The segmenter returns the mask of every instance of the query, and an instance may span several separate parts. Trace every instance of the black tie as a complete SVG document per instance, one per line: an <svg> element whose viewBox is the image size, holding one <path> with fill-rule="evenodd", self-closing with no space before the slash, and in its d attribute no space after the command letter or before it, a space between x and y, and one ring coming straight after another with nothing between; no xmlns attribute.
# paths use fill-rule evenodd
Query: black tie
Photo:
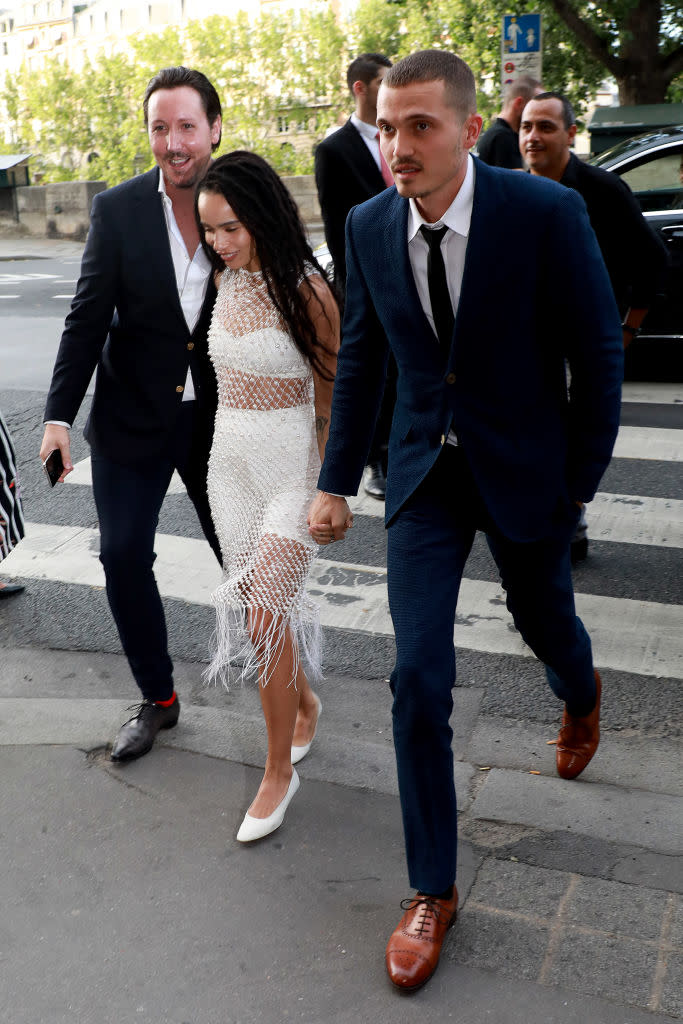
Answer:
<svg viewBox="0 0 683 1024"><path fill-rule="evenodd" d="M447 230L446 226L436 229L421 225L420 230L428 245L429 249L427 266L429 294L435 328L441 346L447 354L450 349L454 324L454 316L448 288L445 265L441 251L441 241Z"/></svg>

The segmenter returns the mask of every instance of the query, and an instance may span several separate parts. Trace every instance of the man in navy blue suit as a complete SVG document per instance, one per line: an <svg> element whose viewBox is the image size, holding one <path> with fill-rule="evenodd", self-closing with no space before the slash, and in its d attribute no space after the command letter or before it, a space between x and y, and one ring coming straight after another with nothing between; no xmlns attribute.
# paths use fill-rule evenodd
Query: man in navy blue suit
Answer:
<svg viewBox="0 0 683 1024"><path fill-rule="evenodd" d="M47 400L41 458L58 448L64 464L61 480L72 470L69 433L93 373L97 369L94 397L84 433L92 449L92 478L101 536L100 559L105 570L107 595L125 653L143 698L133 717L121 727L112 750L112 760L127 761L149 752L159 729L175 726L179 713L163 608L154 575L154 542L159 512L175 468L180 472L205 534L220 560L206 493L206 473L216 405L216 384L207 349L207 331L216 294L209 261L201 245L194 209L195 186L207 170L221 137L221 104L215 89L203 73L182 67L165 68L149 81L142 106L156 168L95 196L76 294L64 328Z"/></svg>
<svg viewBox="0 0 683 1024"><path fill-rule="evenodd" d="M456 804L449 720L455 679L454 624L460 581L476 530L484 531L507 593L507 603L521 636L545 666L549 685L565 706L557 746L557 769L562 778L574 779L591 760L599 741L600 680L593 666L590 640L575 611L568 543L579 515L579 503L590 500L609 461L618 427L622 362L621 326L605 268L581 197L551 182L484 165L469 154L481 128L472 73L462 59L442 51L423 51L405 58L388 71L378 93L378 119L382 148L397 185L351 211L347 225L347 299L328 443L316 498L309 515L310 533L322 545L342 538L353 520L345 497L357 491L381 393L389 347L398 365L397 399L390 440L386 504L388 593L398 652L392 678L394 739L410 882L418 893L402 904L405 912L386 949L386 966L393 984L407 992L427 982L437 965L445 935L456 916Z"/></svg>

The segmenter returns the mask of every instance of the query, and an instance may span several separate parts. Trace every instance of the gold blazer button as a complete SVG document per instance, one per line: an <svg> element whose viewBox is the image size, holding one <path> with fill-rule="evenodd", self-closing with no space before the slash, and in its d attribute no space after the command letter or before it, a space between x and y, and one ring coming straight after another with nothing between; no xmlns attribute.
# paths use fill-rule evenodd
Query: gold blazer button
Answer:
<svg viewBox="0 0 683 1024"><path fill-rule="evenodd" d="M456 377L455 373L451 372L449 372L446 377L445 379L447 384L451 385L455 383L456 379Z"/></svg>
<svg viewBox="0 0 683 1024"><path fill-rule="evenodd" d="M176 392L178 393L182 393L184 390L184 386L180 385L176 387Z"/></svg>
<svg viewBox="0 0 683 1024"><path fill-rule="evenodd" d="M446 435L444 434L441 435L441 440L440 442L442 446L445 444L446 440Z"/></svg>
<svg viewBox="0 0 683 1024"><path fill-rule="evenodd" d="M187 349L190 351L192 351L194 347L194 342L191 342L187 344Z"/></svg>

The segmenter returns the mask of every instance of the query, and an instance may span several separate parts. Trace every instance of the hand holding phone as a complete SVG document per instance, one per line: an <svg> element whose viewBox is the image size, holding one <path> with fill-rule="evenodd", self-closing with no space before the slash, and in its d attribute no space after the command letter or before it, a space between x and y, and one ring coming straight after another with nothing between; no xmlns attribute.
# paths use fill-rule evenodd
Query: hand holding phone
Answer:
<svg viewBox="0 0 683 1024"><path fill-rule="evenodd" d="M42 463L44 471L49 482L52 487L57 483L64 469L64 465L60 449L56 448L51 451Z"/></svg>

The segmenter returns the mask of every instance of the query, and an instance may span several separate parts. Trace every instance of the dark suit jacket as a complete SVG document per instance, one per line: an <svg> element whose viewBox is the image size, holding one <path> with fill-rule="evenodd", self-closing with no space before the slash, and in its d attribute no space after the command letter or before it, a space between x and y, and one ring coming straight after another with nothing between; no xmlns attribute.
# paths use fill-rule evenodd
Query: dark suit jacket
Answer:
<svg viewBox="0 0 683 1024"><path fill-rule="evenodd" d="M577 191L583 198L609 274L622 317L629 307L649 309L663 281L668 261L668 254L666 248L650 227L628 185L617 174L585 163L572 153L560 183Z"/></svg>
<svg viewBox="0 0 683 1024"><path fill-rule="evenodd" d="M519 136L504 118L497 117L492 124L480 138L477 145L477 154L481 160L489 165L513 169L524 169L524 163L519 148Z"/></svg>
<svg viewBox="0 0 683 1024"><path fill-rule="evenodd" d="M335 280L343 290L346 276L345 257L345 225L347 216L352 207L362 203L385 190L386 186L381 174L360 134L350 121L319 144L315 154L315 176L328 247L334 262Z"/></svg>
<svg viewBox="0 0 683 1024"><path fill-rule="evenodd" d="M193 332L188 331L179 300L161 195L158 191L159 171L156 169L97 195L93 202L90 227L75 297L65 324L46 405L45 419L73 423L95 368L97 373L93 402L84 433L94 451L126 464L162 453L180 409L188 366L191 366L200 411L201 448L208 453L216 404L216 384L207 349L207 333L216 292L211 277L201 314Z"/></svg>
<svg viewBox="0 0 683 1024"><path fill-rule="evenodd" d="M620 323L604 264L581 197L551 181L477 164L472 217L461 293L449 357L445 366L433 332L420 305L408 256L407 235L408 203L392 188L351 212L347 227L347 295L342 342L335 384L330 433L318 487L336 494L356 494L361 477L373 419L381 395L388 343L398 363L397 398L390 439L386 513L388 523L433 467L451 426L455 429L488 510L506 537L523 542L548 535L556 519L566 517L569 501L590 501L609 461L618 427L623 358ZM566 392L565 357L571 368L571 400Z"/></svg>

